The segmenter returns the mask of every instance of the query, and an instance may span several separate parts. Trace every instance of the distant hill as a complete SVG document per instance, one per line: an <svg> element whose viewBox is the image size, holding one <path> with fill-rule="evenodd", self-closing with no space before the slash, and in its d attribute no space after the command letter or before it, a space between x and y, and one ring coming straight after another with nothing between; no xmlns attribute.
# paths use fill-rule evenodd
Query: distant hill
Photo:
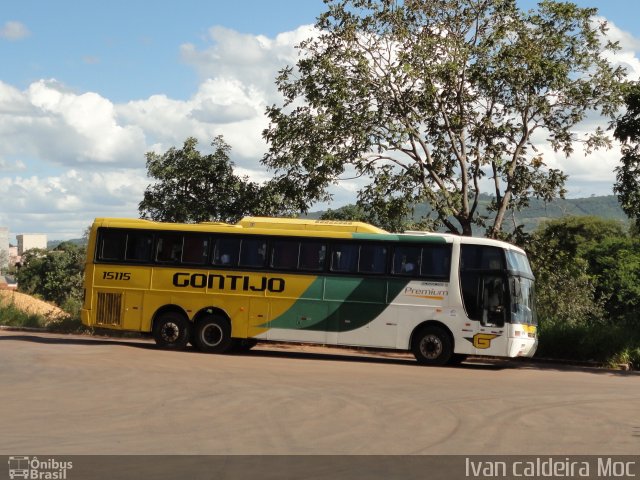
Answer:
<svg viewBox="0 0 640 480"><path fill-rule="evenodd" d="M78 239L62 240L49 240L47 243L47 249L51 250L55 248L59 245L64 242L69 242L79 246L86 246L87 241L85 240L87 239L80 238L76 238Z"/></svg>
<svg viewBox="0 0 640 480"><path fill-rule="evenodd" d="M585 198L563 199L556 199L549 203L536 199L531 199L528 207L515 214L515 225L524 225L524 230L530 232L534 230L543 222L568 216L595 216L612 220L618 220L626 223L629 221L619 204L616 195L607 196L593 196ZM480 214L486 214L492 197L482 194L480 201ZM416 216L423 216L431 210L427 204L416 206ZM512 215L508 213L505 219L504 226L506 230L512 229L513 225ZM319 218L325 211L318 211L307 214L308 218Z"/></svg>
<svg viewBox="0 0 640 480"><path fill-rule="evenodd" d="M607 196L593 196L585 198L567 199L557 199L547 204L540 200L534 199L531 202L529 207L516 214L516 220L524 225L526 231L532 231L544 221L570 216L594 216L612 220L618 220L627 223L629 219L621 208L615 195Z"/></svg>

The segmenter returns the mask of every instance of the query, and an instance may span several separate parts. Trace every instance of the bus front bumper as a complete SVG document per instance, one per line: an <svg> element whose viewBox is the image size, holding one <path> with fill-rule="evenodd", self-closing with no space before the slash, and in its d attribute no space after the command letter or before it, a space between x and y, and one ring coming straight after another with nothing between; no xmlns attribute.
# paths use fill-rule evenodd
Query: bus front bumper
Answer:
<svg viewBox="0 0 640 480"><path fill-rule="evenodd" d="M508 357L533 357L537 348L538 342L537 337L533 338L514 338L508 338Z"/></svg>

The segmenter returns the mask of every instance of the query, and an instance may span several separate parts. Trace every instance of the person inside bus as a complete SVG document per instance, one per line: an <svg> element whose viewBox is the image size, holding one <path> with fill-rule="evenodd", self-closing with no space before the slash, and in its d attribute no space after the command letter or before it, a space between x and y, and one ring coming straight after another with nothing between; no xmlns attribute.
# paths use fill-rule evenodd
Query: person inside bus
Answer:
<svg viewBox="0 0 640 480"><path fill-rule="evenodd" d="M402 268L402 272L405 273L413 273L415 269L415 264L411 262L407 262L403 264Z"/></svg>

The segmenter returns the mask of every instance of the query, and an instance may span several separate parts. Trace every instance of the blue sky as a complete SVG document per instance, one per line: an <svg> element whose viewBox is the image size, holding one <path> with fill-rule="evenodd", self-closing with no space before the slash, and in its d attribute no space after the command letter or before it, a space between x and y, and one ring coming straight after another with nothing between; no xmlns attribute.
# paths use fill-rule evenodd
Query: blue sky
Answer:
<svg viewBox="0 0 640 480"><path fill-rule="evenodd" d="M3 61L0 79L24 89L32 82L42 78L55 78L77 91L95 91L115 102L144 98L154 94L163 93L173 98L188 98L197 88L199 81L196 73L181 62L179 48L181 44L192 43L200 47L206 45L207 30L214 25L224 26L240 32L273 37L279 33L293 30L302 24L312 24L318 12L323 10L322 0L272 0L214 1L192 0L173 1L111 0L107 2L67 0L22 0L13 2L6 1L0 10L0 25L12 20L20 21L29 29L30 35L20 41L0 42L0 55Z"/></svg>
<svg viewBox="0 0 640 480"><path fill-rule="evenodd" d="M268 176L258 162L266 148L259 132L266 126L264 107L279 100L272 81L278 69L296 60L293 46L310 34L315 17L325 9L322 0L168 1L23 0L2 2L0 18L0 226L9 226L12 239L18 233L46 233L51 240L78 237L96 216L137 216L137 205L148 182L144 167L144 152L163 151L194 134L204 150L213 135L223 134L234 150L232 156L240 172L260 181ZM618 61L625 63L636 78L640 65L636 51L640 49L640 2L629 0L579 0L580 6L595 6L613 25L611 37L623 41L623 51ZM571 175L569 195L610 194L617 148L586 163L581 154L557 164ZM354 189L347 184L336 191L336 204L355 200ZM534 0L521 1L523 8L533 7Z"/></svg>

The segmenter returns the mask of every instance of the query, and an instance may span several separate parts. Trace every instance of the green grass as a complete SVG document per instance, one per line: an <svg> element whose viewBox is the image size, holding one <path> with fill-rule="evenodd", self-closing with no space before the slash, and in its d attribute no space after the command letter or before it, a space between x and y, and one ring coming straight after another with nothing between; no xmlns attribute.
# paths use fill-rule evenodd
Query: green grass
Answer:
<svg viewBox="0 0 640 480"><path fill-rule="evenodd" d="M32 314L28 314L20 310L12 303L7 305L0 305L0 324L8 326L38 328L42 328L46 319L40 315Z"/></svg>
<svg viewBox="0 0 640 480"><path fill-rule="evenodd" d="M68 333L79 333L85 331L85 327L83 327L80 320L77 316L53 320L42 315L25 313L17 308L12 302L6 305L0 305L0 325L17 327L40 328L53 332Z"/></svg>

